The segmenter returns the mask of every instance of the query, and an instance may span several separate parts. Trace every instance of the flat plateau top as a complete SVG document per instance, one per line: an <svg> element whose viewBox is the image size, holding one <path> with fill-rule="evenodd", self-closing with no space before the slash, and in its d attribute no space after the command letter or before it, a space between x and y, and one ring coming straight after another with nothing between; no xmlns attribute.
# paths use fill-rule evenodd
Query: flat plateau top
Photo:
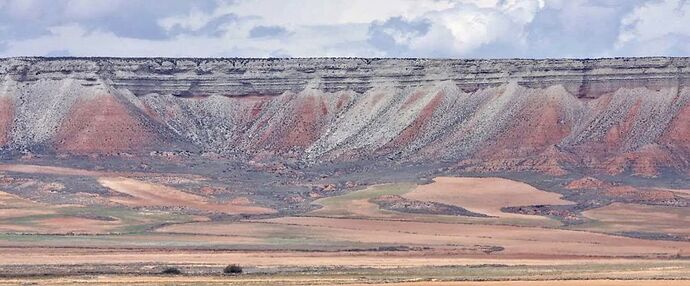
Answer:
<svg viewBox="0 0 690 286"><path fill-rule="evenodd" d="M685 67L690 65L690 57L631 57L583 59L451 59L409 58L267 58L160 58L156 57L148 58L84 57L14 57L12 58L0 58L0 66L42 63L84 63L139 64L143 63L156 64L196 65L203 64L259 65L271 65L275 66L299 64L305 65L352 65L359 66L363 65L384 66L392 64L433 66L437 65L459 67L510 66L518 65L527 66L551 66L556 67L560 66L576 68L581 67L665 67L672 66Z"/></svg>

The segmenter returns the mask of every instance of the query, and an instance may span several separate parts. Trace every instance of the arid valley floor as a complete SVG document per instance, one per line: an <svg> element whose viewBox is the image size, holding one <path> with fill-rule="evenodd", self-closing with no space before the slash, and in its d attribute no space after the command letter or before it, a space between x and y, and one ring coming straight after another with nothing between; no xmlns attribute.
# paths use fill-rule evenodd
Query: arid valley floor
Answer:
<svg viewBox="0 0 690 286"><path fill-rule="evenodd" d="M442 281L523 280L603 280L599 282L587 281L587 285L631 285L628 280L662 280L661 285L681 285L669 281L690 278L689 208L670 208L631 203L616 203L582 212L582 223L569 223L560 217L524 214L501 211L508 207L528 205L568 206L574 204L557 193L543 191L519 181L493 177L437 177L426 183L407 182L371 185L341 194L313 200L313 210L302 213L283 214L246 198L215 203L211 189L204 197L182 189L182 185L203 186L213 183L213 179L197 175L174 173L134 173L23 164L2 164L4 186L36 189L47 194L64 191L61 182L77 182L108 188L109 196L78 194L84 204L66 203L45 204L39 199L26 198L2 192L0 285L28 281L51 285L79 283L122 284L190 284L289 285L359 284L415 281L443 285ZM407 211L385 209L382 198L389 202L430 202L418 207L408 206ZM222 276L222 267L234 263L242 264L246 273L236 276ZM174 266L182 270L183 276L157 275L165 268ZM659 237L634 238L636 233L664 235ZM457 215L458 210L486 216ZM687 190L672 190L680 196L687 196ZM611 284L612 280L624 280L625 284ZM563 281L564 285L581 285L571 281Z"/></svg>
<svg viewBox="0 0 690 286"><path fill-rule="evenodd" d="M63 59L17 58L0 60L0 285L30 284L55 285L487 285L686 285L690 284L690 62L689 58L652 58L581 60L499 60L491 61L331 59ZM239 263L243 274L223 275L224 266ZM181 275L160 274L169 267L180 269Z"/></svg>

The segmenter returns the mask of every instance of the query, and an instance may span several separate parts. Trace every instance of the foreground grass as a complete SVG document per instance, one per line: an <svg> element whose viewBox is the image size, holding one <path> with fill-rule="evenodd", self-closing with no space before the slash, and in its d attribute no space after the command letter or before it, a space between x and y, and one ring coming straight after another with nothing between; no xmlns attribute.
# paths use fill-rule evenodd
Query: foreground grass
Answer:
<svg viewBox="0 0 690 286"><path fill-rule="evenodd" d="M239 275L221 275L223 266L206 264L174 265L186 275L158 275L143 273L135 274L102 274L95 276L80 275L6 278L0 278L0 285L13 285L27 283L34 283L44 285L73 285L77 284L92 285L345 285L399 283L414 285L466 285L533 285L531 284L518 284L485 283L472 284L458 283L464 281L548 281L549 285L686 285L690 282L690 261L668 261L607 262L585 264L549 265L503 265L499 264L434 267L378 268L321 268L287 269L246 268L250 273ZM163 266L151 266L153 270ZM28 269L41 266L30 266ZM109 269L117 269L110 265ZM641 284L635 284L636 279Z"/></svg>
<svg viewBox="0 0 690 286"><path fill-rule="evenodd" d="M0 281L0 285L16 285L24 283L40 283L40 285L142 285L150 286L169 285L181 286L186 285L253 285L257 286L266 285L284 285L288 286L307 285L354 285L418 286L428 285L435 286L686 286L690 281L684 280L574 280L526 281L419 281L397 282L378 282L362 281L358 278L342 279L320 276L309 279L267 278L240 279L221 277L155 277L99 276L97 277L67 278L55 278L35 280L10 280Z"/></svg>

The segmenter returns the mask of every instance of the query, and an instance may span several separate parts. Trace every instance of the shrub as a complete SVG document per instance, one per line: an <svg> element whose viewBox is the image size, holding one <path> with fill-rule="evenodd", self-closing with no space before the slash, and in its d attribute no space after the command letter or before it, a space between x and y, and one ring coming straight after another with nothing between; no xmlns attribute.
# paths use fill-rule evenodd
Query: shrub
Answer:
<svg viewBox="0 0 690 286"><path fill-rule="evenodd" d="M232 264L227 266L226 266L223 271L226 274L239 274L243 272L243 271L242 267L236 264Z"/></svg>
<svg viewBox="0 0 690 286"><path fill-rule="evenodd" d="M161 272L162 274L177 275L182 273L178 268L172 267L168 267Z"/></svg>

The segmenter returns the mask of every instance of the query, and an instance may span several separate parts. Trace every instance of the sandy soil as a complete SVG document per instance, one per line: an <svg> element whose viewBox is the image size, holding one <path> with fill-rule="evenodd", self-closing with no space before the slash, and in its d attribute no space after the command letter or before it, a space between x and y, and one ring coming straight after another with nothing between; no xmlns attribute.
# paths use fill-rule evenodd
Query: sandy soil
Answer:
<svg viewBox="0 0 690 286"><path fill-rule="evenodd" d="M121 193L128 196L110 198L114 202L133 207L144 206L190 207L196 209L214 212L219 212L231 214L256 214L275 213L275 210L241 203L240 204L231 202L224 204L220 204L209 202L206 198L169 187L165 186L122 177L102 177L97 180L100 184L116 192Z"/></svg>
<svg viewBox="0 0 690 286"><path fill-rule="evenodd" d="M415 190L404 195L405 198L424 201L431 201L459 206L471 211L502 218L537 219L545 220L545 217L505 213L500 210L504 207L535 205L541 204L548 205L565 205L573 203L562 199L559 194L542 191L524 183L501 178L461 178L439 177L434 179L434 183L418 186Z"/></svg>

